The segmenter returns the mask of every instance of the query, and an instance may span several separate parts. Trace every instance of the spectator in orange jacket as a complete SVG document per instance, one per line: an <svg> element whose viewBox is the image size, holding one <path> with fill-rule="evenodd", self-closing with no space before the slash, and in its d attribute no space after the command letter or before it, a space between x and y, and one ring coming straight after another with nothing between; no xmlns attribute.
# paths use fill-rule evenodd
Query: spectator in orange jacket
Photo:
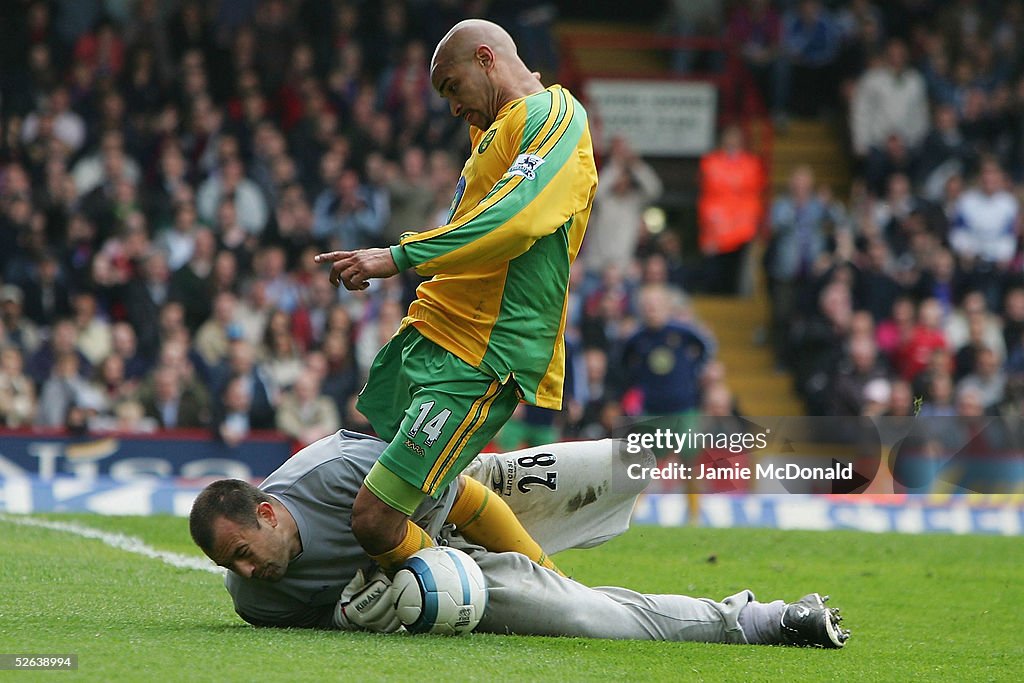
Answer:
<svg viewBox="0 0 1024 683"><path fill-rule="evenodd" d="M763 196L766 186L766 175L760 158L744 149L742 131L736 126L729 126L722 133L720 148L703 156L700 165L700 195L698 203L699 245L705 259L704 289L712 292L733 294L741 292L740 278L747 246L756 236L764 214Z"/></svg>

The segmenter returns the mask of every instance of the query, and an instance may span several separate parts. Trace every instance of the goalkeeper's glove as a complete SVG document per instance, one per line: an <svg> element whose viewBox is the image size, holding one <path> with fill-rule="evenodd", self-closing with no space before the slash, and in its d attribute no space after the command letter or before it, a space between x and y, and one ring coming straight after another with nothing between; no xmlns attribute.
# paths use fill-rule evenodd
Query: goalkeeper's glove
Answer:
<svg viewBox="0 0 1024 683"><path fill-rule="evenodd" d="M358 570L356 574L343 591L340 599L334 611L333 622L336 628L347 630L366 630L379 633L393 633L402 627L391 597L391 582L379 567L367 578L362 569Z"/></svg>

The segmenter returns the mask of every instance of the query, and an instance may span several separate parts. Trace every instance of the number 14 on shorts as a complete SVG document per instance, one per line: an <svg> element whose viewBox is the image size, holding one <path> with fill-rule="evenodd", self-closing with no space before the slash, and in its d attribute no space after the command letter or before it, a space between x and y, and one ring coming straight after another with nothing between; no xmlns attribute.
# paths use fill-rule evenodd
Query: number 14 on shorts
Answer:
<svg viewBox="0 0 1024 683"><path fill-rule="evenodd" d="M422 430L427 437L424 443L427 447L431 447L441 435L443 429L446 422L452 413L450 409L443 409L439 412L431 419L425 423L429 414L435 406L435 402L432 400L424 402L420 405L418 415L408 432L410 438L414 437Z"/></svg>

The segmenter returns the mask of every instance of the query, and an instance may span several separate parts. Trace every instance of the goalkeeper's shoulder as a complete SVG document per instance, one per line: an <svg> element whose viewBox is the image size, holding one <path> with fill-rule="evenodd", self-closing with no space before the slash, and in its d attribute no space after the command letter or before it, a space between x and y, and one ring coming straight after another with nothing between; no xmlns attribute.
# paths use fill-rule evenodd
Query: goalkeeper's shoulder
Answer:
<svg viewBox="0 0 1024 683"><path fill-rule="evenodd" d="M253 580L246 580L229 571L225 578L225 586L231 596L235 612L242 619L253 626L262 627L295 628L332 628L333 603L322 605L312 605L294 597L289 597L279 584L269 584Z"/></svg>

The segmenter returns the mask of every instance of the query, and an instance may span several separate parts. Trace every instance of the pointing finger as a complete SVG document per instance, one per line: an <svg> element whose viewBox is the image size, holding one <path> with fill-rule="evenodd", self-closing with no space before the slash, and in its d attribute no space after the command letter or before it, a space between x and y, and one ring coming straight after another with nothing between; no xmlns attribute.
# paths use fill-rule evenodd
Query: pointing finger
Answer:
<svg viewBox="0 0 1024 683"><path fill-rule="evenodd" d="M317 263L322 263L330 261L336 261L351 253L352 252L340 251L333 251L331 252L327 252L315 255L313 260Z"/></svg>

